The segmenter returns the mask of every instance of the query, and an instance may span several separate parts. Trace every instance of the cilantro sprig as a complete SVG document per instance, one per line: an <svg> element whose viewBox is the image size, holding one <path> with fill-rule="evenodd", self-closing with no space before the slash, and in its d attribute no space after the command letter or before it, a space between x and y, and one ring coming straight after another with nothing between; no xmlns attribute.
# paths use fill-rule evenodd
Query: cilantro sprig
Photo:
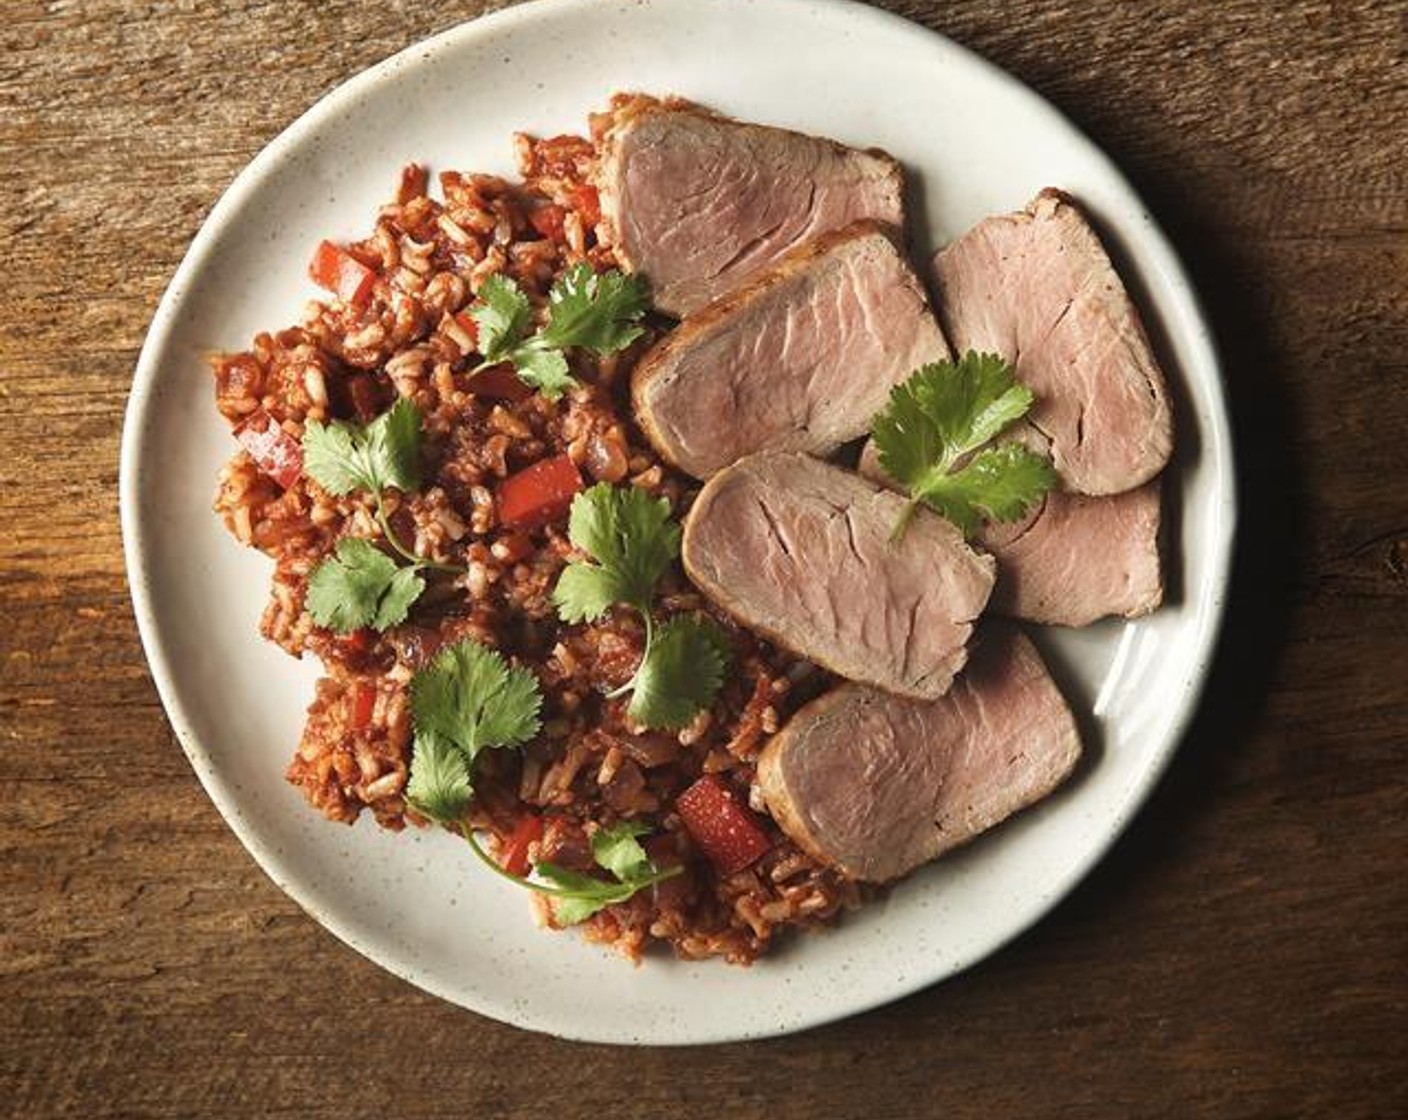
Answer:
<svg viewBox="0 0 1408 1120"><path fill-rule="evenodd" d="M525 669L511 667L498 652L468 639L442 651L411 680L410 696L414 733L406 798L413 810L461 834L482 861L503 878L552 897L557 922L567 926L586 919L606 906L625 901L641 889L680 873L682 867L657 868L638 841L650 829L639 822L627 821L595 831L590 842L594 861L610 879L584 874L544 861L535 864L536 880L508 873L487 853L463 821L472 800L476 762L484 750L513 748L530 740L539 732L542 694L535 677Z"/></svg>
<svg viewBox="0 0 1408 1120"><path fill-rule="evenodd" d="M1018 383L1010 366L999 356L968 351L957 363L944 361L924 365L892 390L888 404L874 419L871 432L884 471L909 491L911 503L894 530L901 534L919 503L927 504L971 536L983 520L1012 521L1024 516L1057 482L1050 460L1013 441L985 447L1031 409L1035 399L1030 389Z"/></svg>
<svg viewBox="0 0 1408 1120"><path fill-rule="evenodd" d="M532 866L537 878L519 877L507 871L486 852L468 828L460 830L478 859L501 877L551 898L554 918L562 927L580 923L608 906L626 901L640 890L680 874L684 866L657 867L637 839L651 831L650 827L639 821L622 821L615 825L601 827L591 836L590 845L594 863L612 878L606 879L565 868L548 861L539 861Z"/></svg>
<svg viewBox="0 0 1408 1120"><path fill-rule="evenodd" d="M445 649L412 679L410 693L414 732L412 757L406 798L419 813L450 826L462 818L470 803L475 763L484 749L515 747L533 738L539 730L542 695L535 677L526 669L510 667L498 652L467 639Z"/></svg>
<svg viewBox="0 0 1408 1120"><path fill-rule="evenodd" d="M347 538L339 543L333 555L321 563L310 576L305 603L317 623L343 634L367 627L382 631L403 622L426 585L415 567L402 567L368 541L358 538Z"/></svg>
<svg viewBox="0 0 1408 1120"><path fill-rule="evenodd" d="M631 679L607 696L632 694L627 714L641 726L674 729L683 727L712 702L722 682L728 654L727 640L718 625L704 616L677 616L656 627L651 607L657 583L680 552L680 528L671 520L669 502L633 486L617 487L601 482L574 497L569 518L569 540L591 560L573 560L564 570L552 595L561 619L570 623L594 621L618 604L634 609L644 623L646 638L641 662Z"/></svg>
<svg viewBox="0 0 1408 1120"><path fill-rule="evenodd" d="M458 571L454 566L437 563L417 555L398 539L385 510L385 491L393 487L404 492L420 487L420 416L414 404L402 397L392 408L365 426L341 420L325 424L313 419L306 422L302 445L305 472L327 492L340 497L363 489L374 497L376 520L390 548L411 566L405 567L364 539L346 537L311 575L305 604L316 622L342 634L369 626L381 631L404 620L426 585L419 572L426 569Z"/></svg>
<svg viewBox="0 0 1408 1120"><path fill-rule="evenodd" d="M644 330L639 321L650 306L642 280L613 269L599 274L584 262L578 262L561 276L549 293L547 322L535 333L531 333L532 309L528 297L512 279L499 274L488 278L480 290L479 300L469 313L476 324L482 361L479 368L506 362L511 363L521 380L555 401L577 383L570 373L565 351L583 347L602 357L628 347Z"/></svg>

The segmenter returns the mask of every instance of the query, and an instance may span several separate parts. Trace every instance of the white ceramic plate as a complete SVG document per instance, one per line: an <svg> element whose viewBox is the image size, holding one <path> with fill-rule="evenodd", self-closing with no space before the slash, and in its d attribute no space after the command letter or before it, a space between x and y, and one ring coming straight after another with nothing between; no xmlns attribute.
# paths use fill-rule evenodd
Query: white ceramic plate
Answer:
<svg viewBox="0 0 1408 1120"><path fill-rule="evenodd" d="M416 985L490 1017L563 1036L596 1041L677 1044L773 1035L857 1012L937 982L986 956L1037 920L1079 880L1115 839L1155 782L1187 724L1211 655L1226 584L1234 516L1232 464L1224 402L1210 336L1180 265L1137 197L1108 159L1047 104L1010 77L942 37L894 17L851 3L554 0L497 13L417 45L343 85L277 138L236 180L200 231L161 303L140 358L123 438L121 500L128 567L141 634L171 723L212 799L265 871L317 920L355 949ZM271 564L231 541L210 511L215 474L234 447L214 408L204 350L244 348L255 331L293 323L312 294L304 266L319 239L363 236L406 162L513 174L511 132L583 131L586 115L619 89L680 94L737 116L886 148L910 167L920 201L915 229L922 251L987 215L1020 207L1042 186L1059 185L1081 198L1111 238L1161 344L1178 404L1179 452L1170 480L1179 581L1171 604L1146 621L1047 635L1042 642L1087 727L1093 761L1066 790L962 852L931 866L827 934L800 938L750 969L653 957L638 970L579 938L536 930L523 894L485 874L462 843L444 833L383 833L369 819L350 829L322 821L281 778L312 693L316 666L294 662L256 633Z"/></svg>

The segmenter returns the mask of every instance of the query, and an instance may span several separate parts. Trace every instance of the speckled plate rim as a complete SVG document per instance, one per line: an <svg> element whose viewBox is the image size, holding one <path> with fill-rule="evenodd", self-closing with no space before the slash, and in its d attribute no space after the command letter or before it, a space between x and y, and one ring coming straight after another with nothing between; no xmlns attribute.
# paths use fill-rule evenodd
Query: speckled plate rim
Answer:
<svg viewBox="0 0 1408 1120"><path fill-rule="evenodd" d="M193 731L161 627L148 562L148 528L138 515L147 424L171 333L193 276L199 271L220 229L268 170L296 150L321 122L373 92L382 81L435 52L481 36L527 29L600 0L537 0L460 25L413 45L336 87L268 144L235 179L204 221L160 302L141 351L126 411L120 455L120 510L125 559L138 628L156 686L176 736L205 790L240 840L274 882L319 923L359 953L420 988L500 1021L566 1038L600 1042L675 1045L734 1041L789 1033L863 1012L927 987L988 957L1039 921L1104 857L1163 774L1195 711L1214 654L1228 588L1236 512L1230 427L1215 347L1198 300L1171 245L1151 219L1138 232L1142 246L1183 306L1178 310L1198 328L1182 341L1211 382L1205 387L1212 405L1203 449L1215 465L1217 538L1212 543L1211 582L1197 590L1203 603L1193 678L1122 806L1096 841L994 938L974 944L932 971L919 970L875 986L866 996L841 1003L820 999L809 1009L778 1022L735 1029L677 1029L644 1037L630 1025L603 1020L589 1029L565 1028L543 1015L449 989L360 935L317 902L282 855L267 848L239 813L236 798ZM1137 195L1114 165L1053 106L993 64L920 25L850 0L786 0L797 10L818 9L849 19L860 36L872 29L903 30L942 44L951 57L1001 83L1039 109L1049 127L1094 150L1104 162L1103 172L1133 197ZM687 9L693 0L648 0L642 7ZM525 924L524 937L544 936Z"/></svg>

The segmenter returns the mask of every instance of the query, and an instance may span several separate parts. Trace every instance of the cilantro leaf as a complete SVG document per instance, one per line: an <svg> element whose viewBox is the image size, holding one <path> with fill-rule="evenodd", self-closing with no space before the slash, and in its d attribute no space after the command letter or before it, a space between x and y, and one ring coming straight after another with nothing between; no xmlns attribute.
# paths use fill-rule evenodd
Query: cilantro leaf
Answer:
<svg viewBox="0 0 1408 1120"><path fill-rule="evenodd" d="M390 485L409 492L419 486L420 417L415 404L401 397L392 408L365 427L337 419L326 425L314 419L306 422L303 439L304 471L327 492L336 496L344 496L358 489L367 490L379 499L383 490Z"/></svg>
<svg viewBox="0 0 1408 1120"><path fill-rule="evenodd" d="M305 472L327 492L335 496L344 496L358 489L370 489L370 479L363 462L356 427L344 421L335 421L326 425L311 419L306 422L302 441Z"/></svg>
<svg viewBox="0 0 1408 1120"><path fill-rule="evenodd" d="M654 869L648 856L637 838L652 831L647 824L637 821L623 821L613 826L600 828L592 835L590 843L594 860L600 866L623 881L641 878L653 873Z"/></svg>
<svg viewBox="0 0 1408 1120"><path fill-rule="evenodd" d="M552 598L562 620L571 623L597 620L619 601L617 584L613 573L599 566L573 561L565 567L553 592Z"/></svg>
<svg viewBox="0 0 1408 1120"><path fill-rule="evenodd" d="M552 596L564 621L577 622L599 618L613 603L624 603L646 614L658 582L680 551L680 529L671 520L670 504L666 498L653 498L642 488L599 483L574 497L569 516L569 538L574 546L587 553L596 562L573 561L566 567Z"/></svg>
<svg viewBox="0 0 1408 1120"><path fill-rule="evenodd" d="M550 400L556 400L575 385L564 351L578 346L603 356L623 349L644 333L639 321L649 308L643 281L614 269L598 274L586 262L578 262L559 278L549 293L546 324L531 336L532 308L528 297L512 279L498 274L489 278L480 289L479 301L469 310L478 330L478 348L483 358L482 366L511 362L520 378Z"/></svg>
<svg viewBox="0 0 1408 1120"><path fill-rule="evenodd" d="M556 400L579 383L571 374L566 358L560 351L535 349L526 346L514 351L512 357L516 372L520 379L550 400Z"/></svg>
<svg viewBox="0 0 1408 1120"><path fill-rule="evenodd" d="M338 545L333 555L320 564L310 577L305 604L315 622L343 635L368 626L383 630L404 620L411 606L425 588L424 580L411 568L403 569L369 542L358 538L345 538Z"/></svg>
<svg viewBox="0 0 1408 1120"><path fill-rule="evenodd" d="M425 582L414 567L404 567L395 573L379 603L376 615L370 624L375 630L383 631L404 622L412 605L417 601L425 586Z"/></svg>
<svg viewBox="0 0 1408 1120"><path fill-rule="evenodd" d="M598 829L590 841L595 863L614 878L610 880L563 867L547 860L534 863L534 878L527 878L509 872L483 848L473 832L460 822L462 807L457 815L438 820L460 832L476 857L494 874L517 885L547 895L552 901L554 919L562 927L579 923L609 905L625 901L641 889L683 873L683 865L657 868L636 838L650 830L643 823L628 821ZM425 811L418 802L416 808Z"/></svg>
<svg viewBox="0 0 1408 1120"><path fill-rule="evenodd" d="M469 312L477 327L477 345L487 364L505 360L525 336L531 323L531 308L528 298L511 278L497 274L488 278L480 288L479 301Z"/></svg>
<svg viewBox="0 0 1408 1120"><path fill-rule="evenodd" d="M465 754L468 764L485 748L515 746L537 734L542 697L536 678L527 670L510 667L499 653L469 639L441 651L427 667L416 674L411 683L411 708L418 734L429 733L445 738Z"/></svg>
<svg viewBox="0 0 1408 1120"><path fill-rule="evenodd" d="M993 521L1012 521L1021 518L1057 481L1050 461L1018 443L1008 442L979 452L961 469L937 478L915 495L951 520L970 536L979 528L979 512Z"/></svg>
<svg viewBox="0 0 1408 1120"><path fill-rule="evenodd" d="M872 434L883 470L908 490L913 501L926 503L970 534L976 530L982 513L998 521L1019 518L1055 484L1054 471L1035 466L1046 461L1029 450L1009 451L1010 443L972 455L1031 409L1035 399L1029 388L1018 383L1010 366L997 355L969 352L957 363L945 361L922 366L892 391L887 405L872 421ZM907 519L902 519L896 530L901 531Z"/></svg>
<svg viewBox="0 0 1408 1120"><path fill-rule="evenodd" d="M557 889L553 894L553 916L559 925L566 926L580 923L609 905L628 900L640 887L618 882L613 883L562 867L546 860L535 865L534 869L541 879Z"/></svg>
<svg viewBox="0 0 1408 1120"><path fill-rule="evenodd" d="M408 801L415 810L443 825L459 820L467 809L472 791L468 760L455 744L432 730L418 729L415 735L406 795Z"/></svg>
<svg viewBox="0 0 1408 1120"><path fill-rule="evenodd" d="M569 519L569 538L575 547L588 554L590 561L574 560L563 571L552 595L561 619L571 623L596 620L618 603L637 610L645 624L646 646L634 677L610 696L634 691L628 712L636 722L649 727L676 728L686 726L699 710L711 703L721 683L728 645L719 627L706 619L677 617L656 629L650 609L656 586L680 551L680 528L671 519L669 502L634 486L617 487L600 482L574 498Z"/></svg>
<svg viewBox="0 0 1408 1120"><path fill-rule="evenodd" d="M557 350L583 346L602 357L625 348L644 332L639 322L649 306L644 285L640 278L614 270L598 274L586 262L578 262L559 279L549 294L549 322L534 342Z"/></svg>
<svg viewBox="0 0 1408 1120"><path fill-rule="evenodd" d="M648 727L677 729L688 725L697 713L711 704L722 682L727 658L727 641L718 624L702 616L675 616L656 630L633 680L633 695L627 712L637 723Z"/></svg>
<svg viewBox="0 0 1408 1120"><path fill-rule="evenodd" d="M624 821L615 825L598 829L590 839L594 862L615 878L614 882L577 872L546 861L536 864L534 870L540 878L552 887L554 917L561 926L577 924L609 905L625 901L642 889L680 873L681 866L657 869L637 838L652 830L642 822Z"/></svg>
<svg viewBox="0 0 1408 1120"><path fill-rule="evenodd" d="M367 429L367 457L373 468L378 490L391 486L406 492L418 489L421 483L419 457L421 429L419 412L411 401L403 397L397 399L394 405L370 424Z"/></svg>

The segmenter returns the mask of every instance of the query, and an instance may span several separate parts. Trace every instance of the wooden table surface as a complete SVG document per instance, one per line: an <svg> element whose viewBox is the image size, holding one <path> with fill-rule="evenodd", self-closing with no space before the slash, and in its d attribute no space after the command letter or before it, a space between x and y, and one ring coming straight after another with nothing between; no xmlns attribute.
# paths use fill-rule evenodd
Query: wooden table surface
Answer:
<svg viewBox="0 0 1408 1120"><path fill-rule="evenodd" d="M225 3L7 0L0 15L0 211L5 268L0 290L0 735L0 843L5 883L0 960L0 1113L13 1116L769 1117L1391 1117L1408 1115L1408 336L1408 14L1391 2L1092 3L907 0L894 8L980 51L1055 101L1127 170L1189 266L1217 331L1234 409L1243 513L1230 618L1206 701L1166 780L1113 855L1039 927L971 972L882 1010L786 1039L718 1048L634 1050L564 1043L499 1025L422 994L344 948L266 880L204 795L165 722L135 631L121 559L116 493L119 429L137 352L162 290L208 210L242 165L318 97L379 58L494 5L242 0Z"/></svg>

